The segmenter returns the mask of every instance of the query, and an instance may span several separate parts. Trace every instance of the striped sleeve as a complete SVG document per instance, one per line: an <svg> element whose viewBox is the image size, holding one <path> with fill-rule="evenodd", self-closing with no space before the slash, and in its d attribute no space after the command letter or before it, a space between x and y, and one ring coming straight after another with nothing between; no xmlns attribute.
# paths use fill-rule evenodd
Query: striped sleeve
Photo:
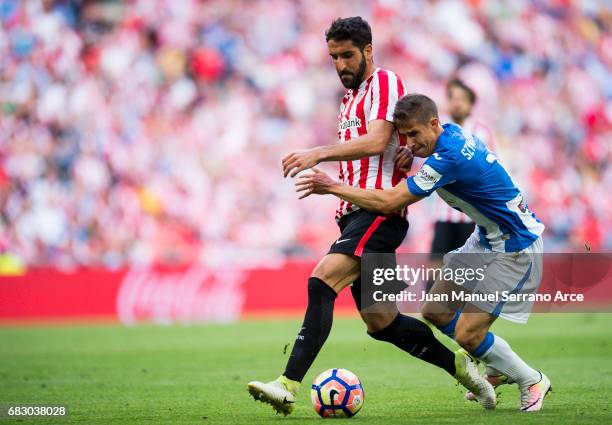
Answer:
<svg viewBox="0 0 612 425"><path fill-rule="evenodd" d="M372 100L372 104L368 121L379 120L393 121L393 113L398 99L403 93L404 89L402 81L395 73L384 70L379 70L373 80L372 93L371 91Z"/></svg>

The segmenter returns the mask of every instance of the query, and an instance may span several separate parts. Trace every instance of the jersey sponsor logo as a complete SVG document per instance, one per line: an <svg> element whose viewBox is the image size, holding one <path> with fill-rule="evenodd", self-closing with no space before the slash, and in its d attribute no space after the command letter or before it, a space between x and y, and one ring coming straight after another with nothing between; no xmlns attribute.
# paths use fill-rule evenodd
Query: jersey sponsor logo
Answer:
<svg viewBox="0 0 612 425"><path fill-rule="evenodd" d="M351 128L357 127L357 128L361 127L362 123L360 118L356 117L348 120L344 120L339 123L338 130L341 131Z"/></svg>
<svg viewBox="0 0 612 425"><path fill-rule="evenodd" d="M425 191L431 190L435 185L443 176L430 166L428 164L424 164L414 178L414 183L420 188Z"/></svg>

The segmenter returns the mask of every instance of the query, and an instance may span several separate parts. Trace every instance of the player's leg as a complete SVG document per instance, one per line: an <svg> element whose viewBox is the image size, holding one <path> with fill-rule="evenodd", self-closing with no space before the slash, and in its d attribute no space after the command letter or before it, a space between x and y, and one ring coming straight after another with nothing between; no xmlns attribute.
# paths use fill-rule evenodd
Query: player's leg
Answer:
<svg viewBox="0 0 612 425"><path fill-rule="evenodd" d="M342 289L358 278L360 273L359 260L355 257L338 253L332 253L326 255L317 265L308 281L308 303L301 328L297 336L283 374L274 381L267 383L253 381L248 384L248 390L255 399L272 405L276 411L288 415L293 409L293 403L299 389L300 383L314 361L330 332L332 324L334 303L337 295Z"/></svg>
<svg viewBox="0 0 612 425"><path fill-rule="evenodd" d="M328 336L332 327L334 302L338 293L352 282L357 279L360 273L360 264L357 258L338 253L327 254L316 266L308 283L308 305L300 331L297 336L283 376L293 381L301 382L313 362Z"/></svg>
<svg viewBox="0 0 612 425"><path fill-rule="evenodd" d="M454 340L455 336L457 322L461 316L464 304L463 302L447 302L447 303L428 301L423 306L421 311L424 318L428 321L433 324L444 334ZM486 364L486 372L484 378L495 388L500 385L514 383L509 378ZM436 294L448 294L453 290L459 289L454 283L445 281L437 281L433 286L429 293ZM476 401L477 397L470 390L466 394L466 399L472 401Z"/></svg>
<svg viewBox="0 0 612 425"><path fill-rule="evenodd" d="M456 324L461 314L463 305L463 301L453 300L451 296L448 301L426 301L421 308L421 313L424 319L436 326L442 333L453 339L455 338L455 330ZM462 290L462 288L452 282L444 280L437 280L431 288L429 292L432 297L440 296L438 298L443 300L446 295Z"/></svg>
<svg viewBox="0 0 612 425"><path fill-rule="evenodd" d="M376 302L373 298L373 285L371 281L362 283L359 275L350 289L361 316L368 328L368 335L377 340L388 342L414 356L445 370L451 375L455 374L455 354L438 341L429 327L418 319L400 314L395 302ZM353 221L350 229L343 233L349 234L356 244L347 243L340 244L335 250L345 250L356 258L371 255L362 259L360 265L368 269L373 262L376 268L393 268L397 265L395 252L404 239L408 229L408 222L400 216L382 216L362 210L358 219ZM397 289L405 287L404 282L397 282Z"/></svg>
<svg viewBox="0 0 612 425"><path fill-rule="evenodd" d="M533 404L539 394L545 395L545 392L536 392L547 385L548 378L529 366L513 351L505 340L489 331L495 317L477 308L471 304L467 304L460 310L456 304L449 303L448 307L440 303L428 302L423 309L423 316L448 336L456 340L458 344L480 360L486 363L486 378L490 384L496 387L517 382L525 395L521 404L527 407ZM437 282L432 289L432 293L448 293L457 286L449 282ZM476 400L477 398L471 391L466 394L467 400ZM457 311L453 313L446 308Z"/></svg>
<svg viewBox="0 0 612 425"><path fill-rule="evenodd" d="M499 336L492 333L489 328L497 318L471 304L467 304L457 322L455 338L458 344L491 367L507 376L522 386L536 383L540 378L540 374L528 365L515 353L511 349L508 343Z"/></svg>
<svg viewBox="0 0 612 425"><path fill-rule="evenodd" d="M421 308L421 312L424 318L435 326L444 334L454 340L457 323L462 314L465 303L459 300L453 301L452 294L458 294L467 290L462 286L458 285L451 281L442 279L438 279L429 291L432 297L447 301L427 301ZM462 254L456 254L467 251L471 253L475 246L473 238L471 241L465 241L464 245L460 247L445 257L445 262L448 267L455 267L454 260L479 260L478 256L473 256ZM495 370L487 366L487 372L484 377L494 387L507 383L511 383L506 376ZM473 392L469 391L465 394L467 399L473 401L477 400L476 396ZM467 234L469 230L466 225L465 231L461 237L468 238ZM470 226L473 231L473 224Z"/></svg>
<svg viewBox="0 0 612 425"><path fill-rule="evenodd" d="M457 323L463 312L464 303L457 302L453 303L428 302L423 305L422 311L423 317L431 323L435 325L439 330L450 338L454 340L455 336ZM514 382L505 375L488 365L486 365L485 379L495 388L504 384L510 384ZM451 290L456 290L459 288L453 282L437 281L430 292L434 294L449 294ZM466 394L466 399L472 401L476 401L476 396L469 390Z"/></svg>
<svg viewBox="0 0 612 425"><path fill-rule="evenodd" d="M283 376L294 382L300 382L309 369L328 336L331 329L333 317L333 305L336 295L354 280L357 284L351 288L354 297L358 297L360 282L360 265L359 258L337 253L327 255L316 267L309 281L309 297L308 306L302 326L291 353ZM446 370L452 376L456 376L455 354L438 341L429 327L418 319L400 314L395 303L378 303L360 311L361 316L368 327L368 334L375 339L388 342L418 358Z"/></svg>
<svg viewBox="0 0 612 425"><path fill-rule="evenodd" d="M455 335L455 326L461 314L463 302L453 298L452 295L466 290L452 281L439 278L434 283L428 292L438 299L446 301L426 301L421 308L421 312L424 318L434 325L443 333L453 340ZM476 257L470 257L469 253L479 249L478 237L473 232L474 227L473 223L439 223L438 237L434 248L438 250L446 250L440 268L446 268L465 267L464 261L480 260ZM462 245L458 246L459 242L458 237L463 239ZM470 228L473 233L467 234ZM481 265L470 265L475 268Z"/></svg>
<svg viewBox="0 0 612 425"><path fill-rule="evenodd" d="M355 253L360 252L365 241L364 236L370 228L378 226L383 219L365 211L359 210L342 217L340 224L341 235L331 246L327 254L316 266L308 282L308 304L300 332L297 336L283 375L276 380L266 384L258 381L248 383L248 389L255 398L271 404L277 411L288 415L293 409L293 402L301 381L317 355L330 332L333 318L333 308L336 296L345 286L358 279L360 272L359 258Z"/></svg>
<svg viewBox="0 0 612 425"><path fill-rule="evenodd" d="M453 353L436 338L429 326L415 318L403 315L398 311L396 303L377 303L362 309L361 281L357 281L351 288L352 293L361 315L368 328L368 334L375 339L391 343L413 356L444 369L468 390L481 405L487 409L495 409L496 401L494 389L484 378L480 376L475 361L463 350L459 350Z"/></svg>
<svg viewBox="0 0 612 425"><path fill-rule="evenodd" d="M362 308L361 280L357 280L351 288L351 292L358 308L362 319L366 325L368 335L377 340L391 343L411 355L443 369L453 376L456 372L455 361L455 354L437 340L430 328L423 322L413 317L402 315L394 302L381 302Z"/></svg>
<svg viewBox="0 0 612 425"><path fill-rule="evenodd" d="M545 375L526 364L510 347L504 339L489 332L488 329L495 318L500 317L519 323L525 323L529 315L532 303L519 300L485 301L475 301L470 309L479 313L458 321L457 334L464 343L473 347L480 338L484 338L475 353L491 368L508 377L508 380L517 382L521 393L521 411L536 411L541 409L544 398L550 389L550 380ZM484 280L474 288L476 292L497 294L508 291L514 294L535 294L540 286L542 271L542 261L543 243L540 237L529 247L519 253L497 254L492 262L488 265Z"/></svg>
<svg viewBox="0 0 612 425"><path fill-rule="evenodd" d="M467 304L456 325L456 341L475 357L487 364L487 366L507 377L510 381L518 383L521 394L521 411L532 411L541 409L543 399L550 389L550 382L547 376L530 366L515 352L505 340L498 335L494 335L489 329L497 317L481 310L472 304Z"/></svg>
<svg viewBox="0 0 612 425"><path fill-rule="evenodd" d="M495 393L490 384L480 376L473 360L465 353L461 351L454 353L436 339L429 326L418 319L400 314L395 303L381 303L374 300L372 282L364 286L359 279L351 288L358 309L368 328L368 334L378 340L388 342L414 356L444 369L466 387L476 392L482 405L486 408L495 408ZM360 212L347 228L343 230L342 243L332 245L332 250L344 252L357 257L362 257L361 268L369 268L374 261L376 268L381 267L395 268L396 264L395 252L403 240L408 230L408 222L400 216L385 217L365 211ZM403 282L397 282L397 286L391 282L392 290L406 286ZM372 257L363 258L368 254L372 254Z"/></svg>
<svg viewBox="0 0 612 425"><path fill-rule="evenodd" d="M521 405L524 410L539 410L544 396L550 385L547 377L530 367L512 350L507 342L489 331L491 325L501 313L507 319L519 322L526 321L529 309L520 303L493 301L467 305L453 315L437 306L433 309L431 304L426 305L424 316L450 337L454 337L461 346L487 364L487 378L492 385L517 382L521 388L522 398ZM522 254L492 254L483 250L471 237L462 248L450 254L445 260L446 267L455 267L486 268L485 278L470 289L470 293L499 294L505 291L532 293L536 292L540 281L542 265L541 257L542 247L541 241L536 241L533 248ZM434 286L434 291L446 293L459 290L465 290L465 285L460 286L447 283Z"/></svg>

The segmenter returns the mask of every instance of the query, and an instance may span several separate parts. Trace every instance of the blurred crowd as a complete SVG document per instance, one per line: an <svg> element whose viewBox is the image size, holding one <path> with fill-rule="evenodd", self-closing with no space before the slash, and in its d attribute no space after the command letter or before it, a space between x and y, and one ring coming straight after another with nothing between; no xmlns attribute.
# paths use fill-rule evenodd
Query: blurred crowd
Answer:
<svg viewBox="0 0 612 425"><path fill-rule="evenodd" d="M343 90L327 54L324 31L335 17L361 15L372 24L375 64L399 73L409 90L427 93L445 109L444 82L458 75L479 93L476 115L494 130L502 159L521 185L532 210L547 224L546 251L604 251L612 248L610 145L612 138L612 11L609 1L533 0L408 1L390 0L333 1L164 0L98 1L0 0L0 253L4 267L120 267L130 264L177 264L199 261L212 266L227 264L270 265L289 257L317 258L339 234L333 218L336 202L332 197L312 197L298 202L290 179L282 179L280 157L291 151L335 142L338 108ZM411 229L402 249L427 253L431 236L430 201L410 208ZM326 168L336 173L337 163Z"/></svg>

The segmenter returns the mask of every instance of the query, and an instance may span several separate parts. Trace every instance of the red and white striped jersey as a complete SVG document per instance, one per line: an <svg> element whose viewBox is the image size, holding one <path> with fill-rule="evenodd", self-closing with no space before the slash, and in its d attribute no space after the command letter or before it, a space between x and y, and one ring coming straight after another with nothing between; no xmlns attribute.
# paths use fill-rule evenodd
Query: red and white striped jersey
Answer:
<svg viewBox="0 0 612 425"><path fill-rule="evenodd" d="M452 208L438 196L436 194L435 201L435 219L439 222L464 223L470 223L472 220L465 214ZM483 123L468 117L462 127L468 132L477 136L491 151L495 152L493 132L485 125Z"/></svg>
<svg viewBox="0 0 612 425"><path fill-rule="evenodd" d="M338 135L340 143L347 143L367 133L369 121L380 120L393 121L393 113L398 99L404 95L404 84L398 75L388 70L377 68L372 75L362 83L357 90L348 90L342 101L338 118ZM371 189L390 189L407 176L395 169L393 161L398 146L405 144L405 138L395 131L384 153L380 155L368 157L350 161L339 161L339 178L342 183L357 187ZM342 200L336 214L336 220L360 208L355 205ZM406 208L400 213L406 216Z"/></svg>

